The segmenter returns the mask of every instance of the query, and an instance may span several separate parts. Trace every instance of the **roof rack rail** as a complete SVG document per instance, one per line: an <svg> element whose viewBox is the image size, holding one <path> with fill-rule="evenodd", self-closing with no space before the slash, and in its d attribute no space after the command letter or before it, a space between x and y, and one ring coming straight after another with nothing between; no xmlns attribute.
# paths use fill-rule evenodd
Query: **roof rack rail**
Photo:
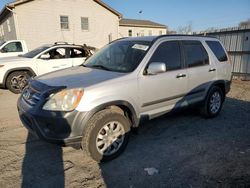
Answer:
<svg viewBox="0 0 250 188"><path fill-rule="evenodd" d="M69 44L66 42L55 42L54 44L56 45L61 44Z"/></svg>

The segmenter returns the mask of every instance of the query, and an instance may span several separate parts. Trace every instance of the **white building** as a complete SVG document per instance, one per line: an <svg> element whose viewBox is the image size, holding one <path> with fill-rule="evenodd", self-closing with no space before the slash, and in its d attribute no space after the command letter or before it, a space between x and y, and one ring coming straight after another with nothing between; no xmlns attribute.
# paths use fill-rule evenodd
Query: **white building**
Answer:
<svg viewBox="0 0 250 188"><path fill-rule="evenodd" d="M124 21L128 19L123 19L121 14L104 3L100 0L19 0L6 5L0 13L0 40L12 40L16 39L25 40L30 50L44 44L50 44L56 42L65 42L77 44L85 44L99 48L111 41L128 35L127 29L132 30L132 36L137 36L138 32L140 36L145 35L150 35L152 30L152 35L166 34L166 26L158 24L147 24L151 21L140 21L146 24L134 24L126 25Z"/></svg>
<svg viewBox="0 0 250 188"><path fill-rule="evenodd" d="M143 36L147 36L162 35L167 34L167 27L164 25L154 22L147 20L126 19L121 19L119 23L119 33L120 37L130 37Z"/></svg>
<svg viewBox="0 0 250 188"><path fill-rule="evenodd" d="M71 43L83 44L85 43L99 48L111 40L118 38L119 19L123 16L122 15L99 0L21 0L7 5L0 13L0 37L5 40L16 39L22 39L26 41L30 49L32 49L43 44L53 43L57 41L65 41Z"/></svg>

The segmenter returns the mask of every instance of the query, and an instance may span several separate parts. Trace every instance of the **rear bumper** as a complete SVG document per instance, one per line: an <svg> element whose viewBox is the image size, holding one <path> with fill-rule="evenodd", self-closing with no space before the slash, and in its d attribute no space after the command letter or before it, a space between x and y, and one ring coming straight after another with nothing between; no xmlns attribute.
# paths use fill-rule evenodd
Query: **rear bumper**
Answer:
<svg viewBox="0 0 250 188"><path fill-rule="evenodd" d="M77 111L67 112L55 112L45 111L39 108L32 107L27 104L21 96L18 101L17 105L19 116L24 126L33 134L37 135L41 139L47 142L61 145L65 146L79 144L82 139L82 132L78 131L75 127L75 121L78 125L79 121L76 121L76 119L80 115L81 119L85 114Z"/></svg>

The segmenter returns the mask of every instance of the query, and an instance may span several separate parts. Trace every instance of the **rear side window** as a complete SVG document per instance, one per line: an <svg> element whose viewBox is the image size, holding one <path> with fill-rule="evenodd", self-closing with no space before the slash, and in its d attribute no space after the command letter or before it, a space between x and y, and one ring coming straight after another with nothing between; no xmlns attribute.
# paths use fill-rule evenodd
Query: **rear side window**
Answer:
<svg viewBox="0 0 250 188"><path fill-rule="evenodd" d="M164 42L161 44L159 46L156 50L151 58L150 62L162 62L166 64L167 71L169 70L173 70L180 69L181 67L181 53L180 46L178 41L167 41L169 42Z"/></svg>
<svg viewBox="0 0 250 188"><path fill-rule="evenodd" d="M84 49L72 48L70 51L70 57L73 58L77 58L86 57L87 56L85 50Z"/></svg>
<svg viewBox="0 0 250 188"><path fill-rule="evenodd" d="M217 58L220 62L227 61L228 59L226 53L221 45L218 41L206 41L207 44Z"/></svg>
<svg viewBox="0 0 250 188"><path fill-rule="evenodd" d="M183 46L184 50L185 60L187 67L192 67L201 66L209 64L209 60L208 55L206 51L201 43L202 42L196 41L183 41Z"/></svg>

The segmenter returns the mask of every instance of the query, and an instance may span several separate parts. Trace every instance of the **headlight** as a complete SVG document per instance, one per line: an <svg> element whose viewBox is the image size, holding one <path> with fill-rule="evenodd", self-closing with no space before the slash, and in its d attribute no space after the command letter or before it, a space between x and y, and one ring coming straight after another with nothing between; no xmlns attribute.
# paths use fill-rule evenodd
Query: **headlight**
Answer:
<svg viewBox="0 0 250 188"><path fill-rule="evenodd" d="M50 95L50 97L43 107L44 110L55 111L71 111L75 109L78 105L83 95L83 90L82 88L79 88L75 89L63 90L57 93Z"/></svg>

